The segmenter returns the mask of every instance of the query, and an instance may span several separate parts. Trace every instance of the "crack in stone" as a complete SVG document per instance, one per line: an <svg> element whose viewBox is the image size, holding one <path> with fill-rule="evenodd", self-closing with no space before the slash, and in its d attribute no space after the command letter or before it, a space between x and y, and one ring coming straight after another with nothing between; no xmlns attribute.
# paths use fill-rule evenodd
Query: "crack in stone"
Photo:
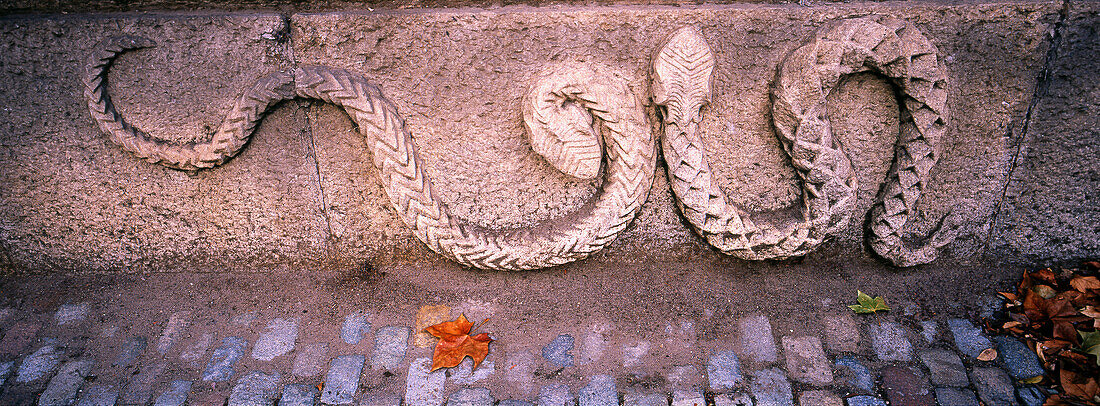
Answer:
<svg viewBox="0 0 1100 406"><path fill-rule="evenodd" d="M1055 23L1050 36L1050 45L1046 53L1043 66L1036 78L1036 87L1025 113L1019 135L1012 141L1014 150L1002 188L1001 195L994 208L990 221L988 233L982 248L983 254L988 253L992 240L999 230L998 223L1014 173L1020 162L1020 157L1026 151L1028 146L1030 126L1035 109L1046 95L1051 83L1053 73L1059 54L1064 26L1068 19L1071 6L1071 0L1063 0L1058 19ZM1014 126L1010 124L1006 132L1007 137L1012 138Z"/></svg>

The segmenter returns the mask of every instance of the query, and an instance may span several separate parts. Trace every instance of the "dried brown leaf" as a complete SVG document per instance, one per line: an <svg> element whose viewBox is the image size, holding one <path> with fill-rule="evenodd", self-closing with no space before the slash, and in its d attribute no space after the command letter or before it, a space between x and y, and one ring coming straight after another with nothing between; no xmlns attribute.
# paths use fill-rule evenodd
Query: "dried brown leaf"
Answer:
<svg viewBox="0 0 1100 406"><path fill-rule="evenodd" d="M468 356L473 360L475 369L488 356L489 344L493 341L486 332L473 336L468 335L474 325L466 319L463 314L455 320L437 324L424 329L430 334L440 339L434 349L432 371L442 368L447 368L459 365L464 358Z"/></svg>
<svg viewBox="0 0 1100 406"><path fill-rule="evenodd" d="M996 350L992 348L987 348L982 351L976 358L980 361L992 361L994 360L999 356Z"/></svg>

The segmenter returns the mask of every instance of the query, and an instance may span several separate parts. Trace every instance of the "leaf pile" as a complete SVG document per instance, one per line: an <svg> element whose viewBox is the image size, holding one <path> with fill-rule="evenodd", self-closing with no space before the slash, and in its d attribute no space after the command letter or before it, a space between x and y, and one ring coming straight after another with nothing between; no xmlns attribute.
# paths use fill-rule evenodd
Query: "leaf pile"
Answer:
<svg viewBox="0 0 1100 406"><path fill-rule="evenodd" d="M1080 269L1025 271L1016 293L998 292L1005 300L1006 320L988 322L988 327L995 333L1005 333L1023 339L1038 356L1048 373L1047 378L1040 381L1053 387L1058 392L1049 397L1044 405L1100 405L1100 280L1096 277L1100 270L1100 262L1088 262Z"/></svg>
<svg viewBox="0 0 1100 406"><path fill-rule="evenodd" d="M465 357L469 356L474 362L473 369L477 368L482 361L487 357L490 343L494 340L486 333L470 336L473 325L463 314L454 321L443 322L426 328L425 331L440 339L435 348L431 372L441 368L448 368L458 366Z"/></svg>

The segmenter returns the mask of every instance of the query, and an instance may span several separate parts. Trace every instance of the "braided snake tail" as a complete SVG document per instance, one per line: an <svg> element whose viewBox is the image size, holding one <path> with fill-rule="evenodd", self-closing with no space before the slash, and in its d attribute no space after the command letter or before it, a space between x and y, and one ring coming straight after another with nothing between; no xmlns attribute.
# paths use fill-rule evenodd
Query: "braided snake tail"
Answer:
<svg viewBox="0 0 1100 406"><path fill-rule="evenodd" d="M294 98L293 76L287 72L274 73L261 78L238 98L212 137L207 141L176 144L157 139L128 123L116 110L108 93L107 76L109 67L117 56L126 51L154 46L155 42L147 38L127 35L110 37L100 42L90 56L83 77L85 98L91 115L102 132L106 133L112 141L140 158L172 168L183 170L195 170L214 167L222 164L237 154L248 141L253 130L270 107L283 100Z"/></svg>
<svg viewBox="0 0 1100 406"><path fill-rule="evenodd" d="M715 57L698 30L693 27L684 27L672 35L654 59L653 80L655 102L665 108L662 148L673 190L683 214L693 226L709 243L723 252L747 260L780 259L805 255L848 223L856 185L850 159L829 131L810 133L785 127L779 132L785 151L789 156L803 185L801 214L799 218L763 224L754 222L748 213L733 204L719 187L707 160L699 128L701 108L709 102ZM827 121L817 119L812 125L828 127ZM822 105L819 111L804 112L811 115L825 112Z"/></svg>
<svg viewBox="0 0 1100 406"><path fill-rule="evenodd" d="M563 66L546 72L524 100L524 117L534 149L562 172L581 178L595 178L603 161L601 143L607 154L605 179L596 199L570 215L523 230L491 230L468 224L452 216L446 204L437 197L411 135L393 103L361 75L342 69L320 66L306 66L262 77L238 99L211 141L178 145L158 140L127 123L111 104L106 85L107 71L113 59L126 50L152 46L151 40L123 35L103 41L90 59L85 79L85 94L91 115L111 140L143 159L177 169L190 170L216 167L240 152L266 110L279 101L297 97L321 100L341 106L364 136L385 189L400 218L413 229L414 234L431 249L466 265L485 269L514 270L542 268L579 260L606 246L624 230L648 197L655 171L656 151L643 105L623 77L584 67Z"/></svg>

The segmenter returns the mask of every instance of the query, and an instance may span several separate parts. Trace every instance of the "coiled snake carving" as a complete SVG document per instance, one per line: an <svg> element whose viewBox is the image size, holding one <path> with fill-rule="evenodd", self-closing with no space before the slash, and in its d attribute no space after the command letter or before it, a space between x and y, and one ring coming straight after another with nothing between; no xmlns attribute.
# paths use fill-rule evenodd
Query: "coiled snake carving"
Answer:
<svg viewBox="0 0 1100 406"><path fill-rule="evenodd" d="M490 230L456 219L435 193L409 130L392 102L362 76L346 70L321 66L305 66L264 76L238 98L210 140L179 145L159 140L129 124L114 108L107 90L107 71L114 59L125 51L154 46L153 40L134 36L115 36L102 41L90 58L84 78L85 94L91 116L114 143L148 161L184 171L218 167L240 152L267 110L278 102L299 97L325 101L342 107L364 136L386 192L400 217L430 249L468 266L487 269L516 270L541 268L573 262L604 248L623 231L647 199L655 171L656 150L644 105L623 76L609 70L561 64L546 71L523 99L523 119L534 150L563 172L585 180L597 177L606 158L603 184L596 198L571 215L527 229ZM828 129L824 98L844 74L873 69L894 80L904 97L902 132L894 164L871 214L869 242L878 254L902 267L930 261L944 238L913 251L906 248L900 234L936 160L936 145L944 129L945 77L933 45L909 24L873 17L846 20L820 34L785 60L773 90L775 127L803 183L803 219L770 226L751 222L747 213L732 205L718 188L705 158L698 128L702 108L709 99L715 57L696 29L689 27L677 31L659 52L653 63L654 100L663 108L665 133L661 140L678 206L700 234L725 253L752 260L804 255L848 224L856 187L850 159Z"/></svg>

